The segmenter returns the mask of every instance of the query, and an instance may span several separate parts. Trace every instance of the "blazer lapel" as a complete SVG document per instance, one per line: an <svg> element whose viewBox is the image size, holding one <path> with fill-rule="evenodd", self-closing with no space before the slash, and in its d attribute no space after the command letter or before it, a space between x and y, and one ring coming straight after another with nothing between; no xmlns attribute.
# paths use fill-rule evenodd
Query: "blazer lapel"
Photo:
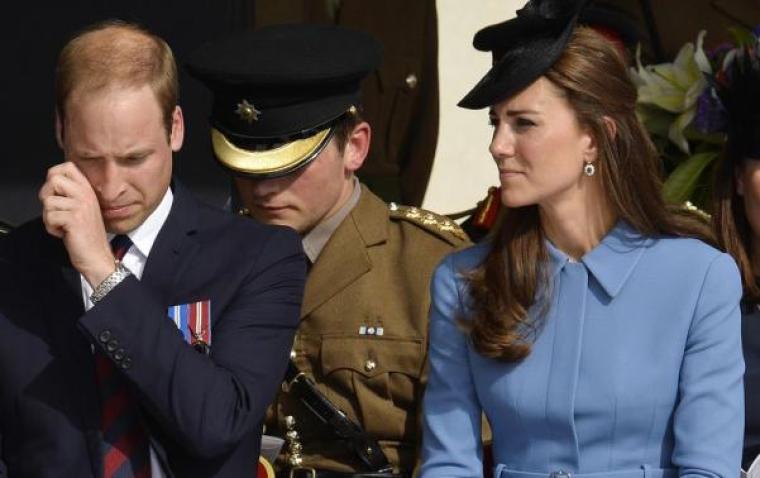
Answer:
<svg viewBox="0 0 760 478"><path fill-rule="evenodd" d="M168 303L174 303L173 295L177 292L176 282L182 275L183 270L191 265L199 247L193 236L197 229L197 207L191 195L178 183L174 181L172 188L174 199L171 210L155 241L145 265L141 281L147 284L163 299Z"/></svg>
<svg viewBox="0 0 760 478"><path fill-rule="evenodd" d="M322 251L309 273L305 289L301 315L302 320L318 307L370 271L372 265L367 249L386 240L388 211L386 205L363 186L361 198L354 209L339 226Z"/></svg>

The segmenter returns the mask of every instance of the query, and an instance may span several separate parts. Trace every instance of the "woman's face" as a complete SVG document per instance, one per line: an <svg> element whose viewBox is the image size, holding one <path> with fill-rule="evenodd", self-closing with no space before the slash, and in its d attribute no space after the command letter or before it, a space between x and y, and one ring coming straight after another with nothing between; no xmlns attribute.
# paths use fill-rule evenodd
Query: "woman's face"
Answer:
<svg viewBox="0 0 760 478"><path fill-rule="evenodd" d="M754 238L754 243L760 241L760 158L754 159L745 159L737 175L737 194L742 197L748 222L752 230Z"/></svg>
<svg viewBox="0 0 760 478"><path fill-rule="evenodd" d="M591 135L581 128L571 107L558 88L543 76L515 96L494 105L489 112L490 120L494 130L489 150L499 170L503 204L509 207L519 207L533 204L548 205L553 203L582 199L589 190L586 186L590 179L583 174L584 162L595 162L597 158L595 145Z"/></svg>

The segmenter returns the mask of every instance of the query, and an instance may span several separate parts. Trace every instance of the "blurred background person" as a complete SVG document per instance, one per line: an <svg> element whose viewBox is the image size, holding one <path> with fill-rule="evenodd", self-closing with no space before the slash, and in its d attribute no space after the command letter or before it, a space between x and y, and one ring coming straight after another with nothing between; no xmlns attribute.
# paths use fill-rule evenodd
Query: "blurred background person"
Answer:
<svg viewBox="0 0 760 478"><path fill-rule="evenodd" d="M721 246L735 258L741 272L744 290L742 308L742 337L746 371L744 376L746 409L743 465L746 470L760 453L760 307L760 285L757 280L760 275L760 47L756 40L754 45L749 44L739 50L738 54L717 76L715 90L726 114L727 142L717 170L714 188L713 221Z"/></svg>

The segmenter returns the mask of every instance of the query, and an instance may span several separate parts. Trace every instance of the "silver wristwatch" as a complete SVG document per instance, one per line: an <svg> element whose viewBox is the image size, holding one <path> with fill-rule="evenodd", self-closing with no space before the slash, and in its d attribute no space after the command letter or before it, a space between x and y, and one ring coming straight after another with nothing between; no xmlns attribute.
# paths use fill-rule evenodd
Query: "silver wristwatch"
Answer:
<svg viewBox="0 0 760 478"><path fill-rule="evenodd" d="M130 270L125 267L120 261L116 261L116 270L104 279L93 291L90 297L91 302L95 304L104 298L112 289L126 278L132 274Z"/></svg>

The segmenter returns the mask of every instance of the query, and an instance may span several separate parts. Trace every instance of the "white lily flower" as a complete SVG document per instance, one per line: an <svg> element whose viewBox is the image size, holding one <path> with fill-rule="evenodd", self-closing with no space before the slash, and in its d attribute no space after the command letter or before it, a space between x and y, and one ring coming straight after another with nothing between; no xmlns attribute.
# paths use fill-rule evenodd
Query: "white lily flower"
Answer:
<svg viewBox="0 0 760 478"><path fill-rule="evenodd" d="M681 48L673 62L645 66L641 65L640 50L637 50L636 60L637 64L636 69L631 69L632 76L638 90L638 102L644 104L651 104L677 115L669 130L668 137L675 144L685 153L689 154L689 146L683 132L695 117L697 100L707 86L704 74L711 74L712 70L708 59L703 49L703 41L706 33L703 29L698 35L696 46L691 42L687 43Z"/></svg>

